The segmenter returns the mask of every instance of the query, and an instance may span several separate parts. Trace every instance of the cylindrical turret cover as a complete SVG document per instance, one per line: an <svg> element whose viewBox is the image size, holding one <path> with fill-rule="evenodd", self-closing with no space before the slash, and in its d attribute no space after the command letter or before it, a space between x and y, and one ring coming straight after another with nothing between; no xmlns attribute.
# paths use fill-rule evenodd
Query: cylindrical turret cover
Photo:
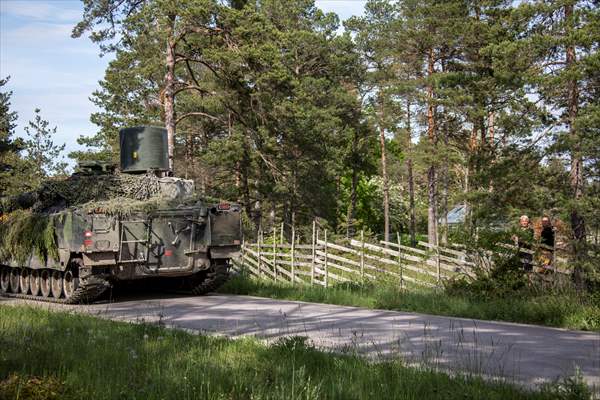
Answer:
<svg viewBox="0 0 600 400"><path fill-rule="evenodd" d="M168 158L168 151L167 132L164 128L152 126L139 126L137 127L124 128L120 130L120 165L123 172L135 173L144 172L150 170L169 171Z"/></svg>

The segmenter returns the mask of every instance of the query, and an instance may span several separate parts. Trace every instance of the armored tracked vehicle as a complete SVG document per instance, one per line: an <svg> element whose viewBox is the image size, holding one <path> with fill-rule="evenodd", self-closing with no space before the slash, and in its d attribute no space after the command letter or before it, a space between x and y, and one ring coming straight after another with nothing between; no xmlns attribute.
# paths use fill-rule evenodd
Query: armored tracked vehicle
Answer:
<svg viewBox="0 0 600 400"><path fill-rule="evenodd" d="M47 181L39 190L3 201L0 211L0 293L9 296L73 304L93 301L115 283L152 278L147 281L161 282L196 295L201 295L216 289L227 280L230 260L239 254L241 238L240 205L224 202L207 202L194 195L192 181L169 176L166 131L161 128L144 126L120 130L121 156L120 169L109 163L90 162L82 163L71 177L61 181Z"/></svg>

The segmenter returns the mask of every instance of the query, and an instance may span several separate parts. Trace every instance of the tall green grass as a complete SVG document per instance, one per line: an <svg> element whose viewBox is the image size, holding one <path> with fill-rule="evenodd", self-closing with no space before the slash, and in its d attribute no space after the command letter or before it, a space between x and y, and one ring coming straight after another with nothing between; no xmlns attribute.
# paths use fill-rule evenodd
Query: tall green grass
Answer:
<svg viewBox="0 0 600 400"><path fill-rule="evenodd" d="M423 289L413 288L401 291L395 283L387 282L360 284L339 284L326 289L319 286L303 286L271 282L240 275L234 277L219 290L223 293L250 295L274 298L391 310L397 310L439 315L534 324L582 330L600 330L600 305L569 292L544 294L516 293L512 296L500 298L487 298L483 296L472 296L465 294L450 294L443 290Z"/></svg>
<svg viewBox="0 0 600 400"><path fill-rule="evenodd" d="M372 363L353 355L335 355L319 351L306 344L303 338L290 338L268 347L252 339L234 340L196 335L143 324L137 325L103 320L84 315L70 314L20 306L0 306L0 398L123 399L406 399L555 399L559 387L551 387L539 392L530 392L505 384L492 384L476 378L452 377L436 372L405 367L400 360ZM586 387L577 383L576 388L587 396ZM574 392L566 386L567 395Z"/></svg>

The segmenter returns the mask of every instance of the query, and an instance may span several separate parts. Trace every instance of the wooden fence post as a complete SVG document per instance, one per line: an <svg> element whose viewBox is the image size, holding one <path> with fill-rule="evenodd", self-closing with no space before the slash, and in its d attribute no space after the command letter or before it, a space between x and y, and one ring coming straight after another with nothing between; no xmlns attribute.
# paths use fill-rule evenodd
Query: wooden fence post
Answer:
<svg viewBox="0 0 600 400"><path fill-rule="evenodd" d="M277 251L276 244L276 229L274 225L273 228L273 247L272 245L273 253L272 262L274 270L275 281L277 282L278 277L277 260L276 255Z"/></svg>
<svg viewBox="0 0 600 400"><path fill-rule="evenodd" d="M441 275L440 256L440 250L439 245L436 245L436 257L437 277L437 285L440 286L441 284Z"/></svg>
<svg viewBox="0 0 600 400"><path fill-rule="evenodd" d="M324 249L324 269L325 275L324 280L325 286L327 289L328 285L328 260L327 241L327 231L325 228L324 235L324 240L325 244Z"/></svg>
<svg viewBox="0 0 600 400"><path fill-rule="evenodd" d="M316 247L316 242L318 239L316 228L316 222L317 221L313 220L312 239L312 247L311 268L311 286L314 285L315 275L315 267Z"/></svg>
<svg viewBox="0 0 600 400"><path fill-rule="evenodd" d="M364 282L364 252L365 248L364 237L364 230L361 230L361 245L360 264L360 268L361 280L363 284Z"/></svg>
<svg viewBox="0 0 600 400"><path fill-rule="evenodd" d="M258 267L259 277L263 279L262 265L261 246L262 231L259 231L258 234L258 247L257 251L258 257Z"/></svg>
<svg viewBox="0 0 600 400"><path fill-rule="evenodd" d="M293 225L292 227L292 233L291 254L291 279L292 285L296 282L295 276L295 229Z"/></svg>
<svg viewBox="0 0 600 400"><path fill-rule="evenodd" d="M240 249L241 255L241 259L240 257L241 262L241 266L240 271L243 276L247 275L246 274L246 268L244 259L245 249L245 238L242 239L242 244Z"/></svg>
<svg viewBox="0 0 600 400"><path fill-rule="evenodd" d="M398 260L400 276L400 284L402 290L404 286L403 269L402 261L401 256L401 240L399 232L397 232L398 253Z"/></svg>
<svg viewBox="0 0 600 400"><path fill-rule="evenodd" d="M320 230L318 227L317 230L316 234L317 239L316 241L318 247L319 244L319 236ZM315 268L314 275L315 273L315 278L316 280L317 270L316 272L316 267L317 267L315 263ZM316 254L315 252L315 257L317 257ZM316 264L316 261L315 262Z"/></svg>

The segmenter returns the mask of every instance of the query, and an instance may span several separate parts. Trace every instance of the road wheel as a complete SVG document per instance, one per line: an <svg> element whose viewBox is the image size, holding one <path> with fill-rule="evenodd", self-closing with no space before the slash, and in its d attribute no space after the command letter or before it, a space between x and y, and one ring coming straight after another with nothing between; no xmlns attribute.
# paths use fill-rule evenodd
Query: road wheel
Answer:
<svg viewBox="0 0 600 400"><path fill-rule="evenodd" d="M43 297L50 297L51 291L51 286L50 271L46 270L42 270L40 274L40 287L41 293Z"/></svg>
<svg viewBox="0 0 600 400"><path fill-rule="evenodd" d="M39 270L32 270L30 274L30 286L31 294L35 296L39 296L41 287L41 283L40 274Z"/></svg>
<svg viewBox="0 0 600 400"><path fill-rule="evenodd" d="M56 270L52 272L50 281L52 297L56 298L57 300L62 295L63 289L63 285L62 272Z"/></svg>
<svg viewBox="0 0 600 400"><path fill-rule="evenodd" d="M9 292L10 286L10 272L9 268L5 267L0 267L0 292L5 293Z"/></svg>
<svg viewBox="0 0 600 400"><path fill-rule="evenodd" d="M10 291L15 294L19 292L19 285L20 269L16 268L12 268L10 272Z"/></svg>
<svg viewBox="0 0 600 400"><path fill-rule="evenodd" d="M24 294L28 294L30 287L30 270L27 268L22 268L20 272L19 282L20 286L20 292Z"/></svg>
<svg viewBox="0 0 600 400"><path fill-rule="evenodd" d="M68 299L72 296L75 291L79 286L79 278L74 276L73 272L70 270L68 270L64 273L63 278L63 285L65 297Z"/></svg>

